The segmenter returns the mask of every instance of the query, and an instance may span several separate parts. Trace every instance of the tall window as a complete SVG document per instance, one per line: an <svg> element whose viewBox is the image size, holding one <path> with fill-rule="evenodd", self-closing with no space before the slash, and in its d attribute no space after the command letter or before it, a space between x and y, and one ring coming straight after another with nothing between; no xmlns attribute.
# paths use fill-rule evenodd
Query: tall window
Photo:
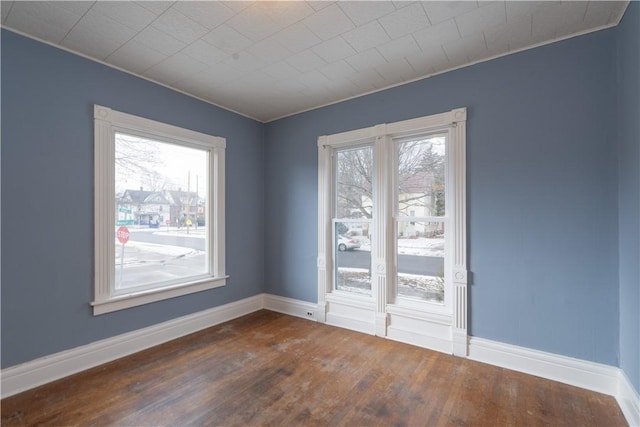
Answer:
<svg viewBox="0 0 640 427"><path fill-rule="evenodd" d="M443 303L445 294L445 236L447 229L445 190L446 182L446 134L438 133L394 140L395 155L394 168L396 185L395 190L395 252L397 264L396 287L397 297L402 298Z"/></svg>
<svg viewBox="0 0 640 427"><path fill-rule="evenodd" d="M373 215L373 149L371 145L337 150L334 157L335 183L335 214L333 222L333 232L335 244L335 275L334 286L335 290L365 295L371 295L371 248L370 233Z"/></svg>
<svg viewBox="0 0 640 427"><path fill-rule="evenodd" d="M319 137L319 172L318 297L321 321L461 355L466 354L466 248L465 157L466 109L457 109L445 113Z"/></svg>
<svg viewBox="0 0 640 427"><path fill-rule="evenodd" d="M225 285L224 258L224 139L211 136L96 106L94 112L95 138L95 254L96 258L94 315Z"/></svg>

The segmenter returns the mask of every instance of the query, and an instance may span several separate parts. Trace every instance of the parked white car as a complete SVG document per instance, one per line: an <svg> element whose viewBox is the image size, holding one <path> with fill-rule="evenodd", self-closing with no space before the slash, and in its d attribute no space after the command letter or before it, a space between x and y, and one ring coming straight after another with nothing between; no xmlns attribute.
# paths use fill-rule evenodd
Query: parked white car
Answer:
<svg viewBox="0 0 640 427"><path fill-rule="evenodd" d="M341 235L339 235L338 238L338 246L337 246L339 251L353 250L354 249L360 248L360 243L357 241L351 238Z"/></svg>

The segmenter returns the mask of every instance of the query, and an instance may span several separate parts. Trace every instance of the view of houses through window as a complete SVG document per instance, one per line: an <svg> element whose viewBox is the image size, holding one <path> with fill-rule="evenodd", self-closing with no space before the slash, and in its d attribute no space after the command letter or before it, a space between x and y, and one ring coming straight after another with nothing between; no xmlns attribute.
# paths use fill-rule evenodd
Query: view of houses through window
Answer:
<svg viewBox="0 0 640 427"><path fill-rule="evenodd" d="M208 154L205 150L148 139L122 133L115 133L115 176L116 220L115 289L124 289L160 283L169 283L207 272L206 240L207 220L207 170Z"/></svg>
<svg viewBox="0 0 640 427"><path fill-rule="evenodd" d="M445 212L445 137L442 133L394 140L395 155L394 172L396 206L394 212L396 236L395 243L397 297L437 302L444 302ZM334 228L335 256L334 286L336 290L371 296L371 227L375 214L373 207L374 189L374 155L373 144L336 149L334 158L335 184L335 205Z"/></svg>

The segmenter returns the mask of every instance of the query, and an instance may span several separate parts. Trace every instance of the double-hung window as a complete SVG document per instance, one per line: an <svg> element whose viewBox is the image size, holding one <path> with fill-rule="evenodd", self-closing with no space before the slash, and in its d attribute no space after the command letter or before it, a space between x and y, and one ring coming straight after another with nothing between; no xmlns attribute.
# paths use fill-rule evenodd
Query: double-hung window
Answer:
<svg viewBox="0 0 640 427"><path fill-rule="evenodd" d="M224 183L225 139L139 117L96 105L94 109L95 151L95 296L92 304L96 315L225 285L226 280L224 264Z"/></svg>
<svg viewBox="0 0 640 427"><path fill-rule="evenodd" d="M319 169L318 297L321 321L450 353L466 355L466 307L467 301L465 171L465 157L466 109L462 108L440 114L319 137Z"/></svg>

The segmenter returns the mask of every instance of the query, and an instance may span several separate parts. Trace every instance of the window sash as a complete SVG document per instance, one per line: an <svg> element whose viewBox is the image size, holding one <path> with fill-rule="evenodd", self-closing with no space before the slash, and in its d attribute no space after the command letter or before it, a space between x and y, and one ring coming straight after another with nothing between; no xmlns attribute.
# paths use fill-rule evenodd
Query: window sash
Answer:
<svg viewBox="0 0 640 427"><path fill-rule="evenodd" d="M93 310L96 315L226 285L224 242L224 166L226 141L222 138L212 136L116 111L97 105L94 108L94 157L95 195L94 202L95 242L95 269ZM144 138L208 151L207 171L209 176L206 213L208 226L208 235L206 239L208 274L189 277L179 283L169 282L120 290L115 289L115 151L115 133L139 136Z"/></svg>

